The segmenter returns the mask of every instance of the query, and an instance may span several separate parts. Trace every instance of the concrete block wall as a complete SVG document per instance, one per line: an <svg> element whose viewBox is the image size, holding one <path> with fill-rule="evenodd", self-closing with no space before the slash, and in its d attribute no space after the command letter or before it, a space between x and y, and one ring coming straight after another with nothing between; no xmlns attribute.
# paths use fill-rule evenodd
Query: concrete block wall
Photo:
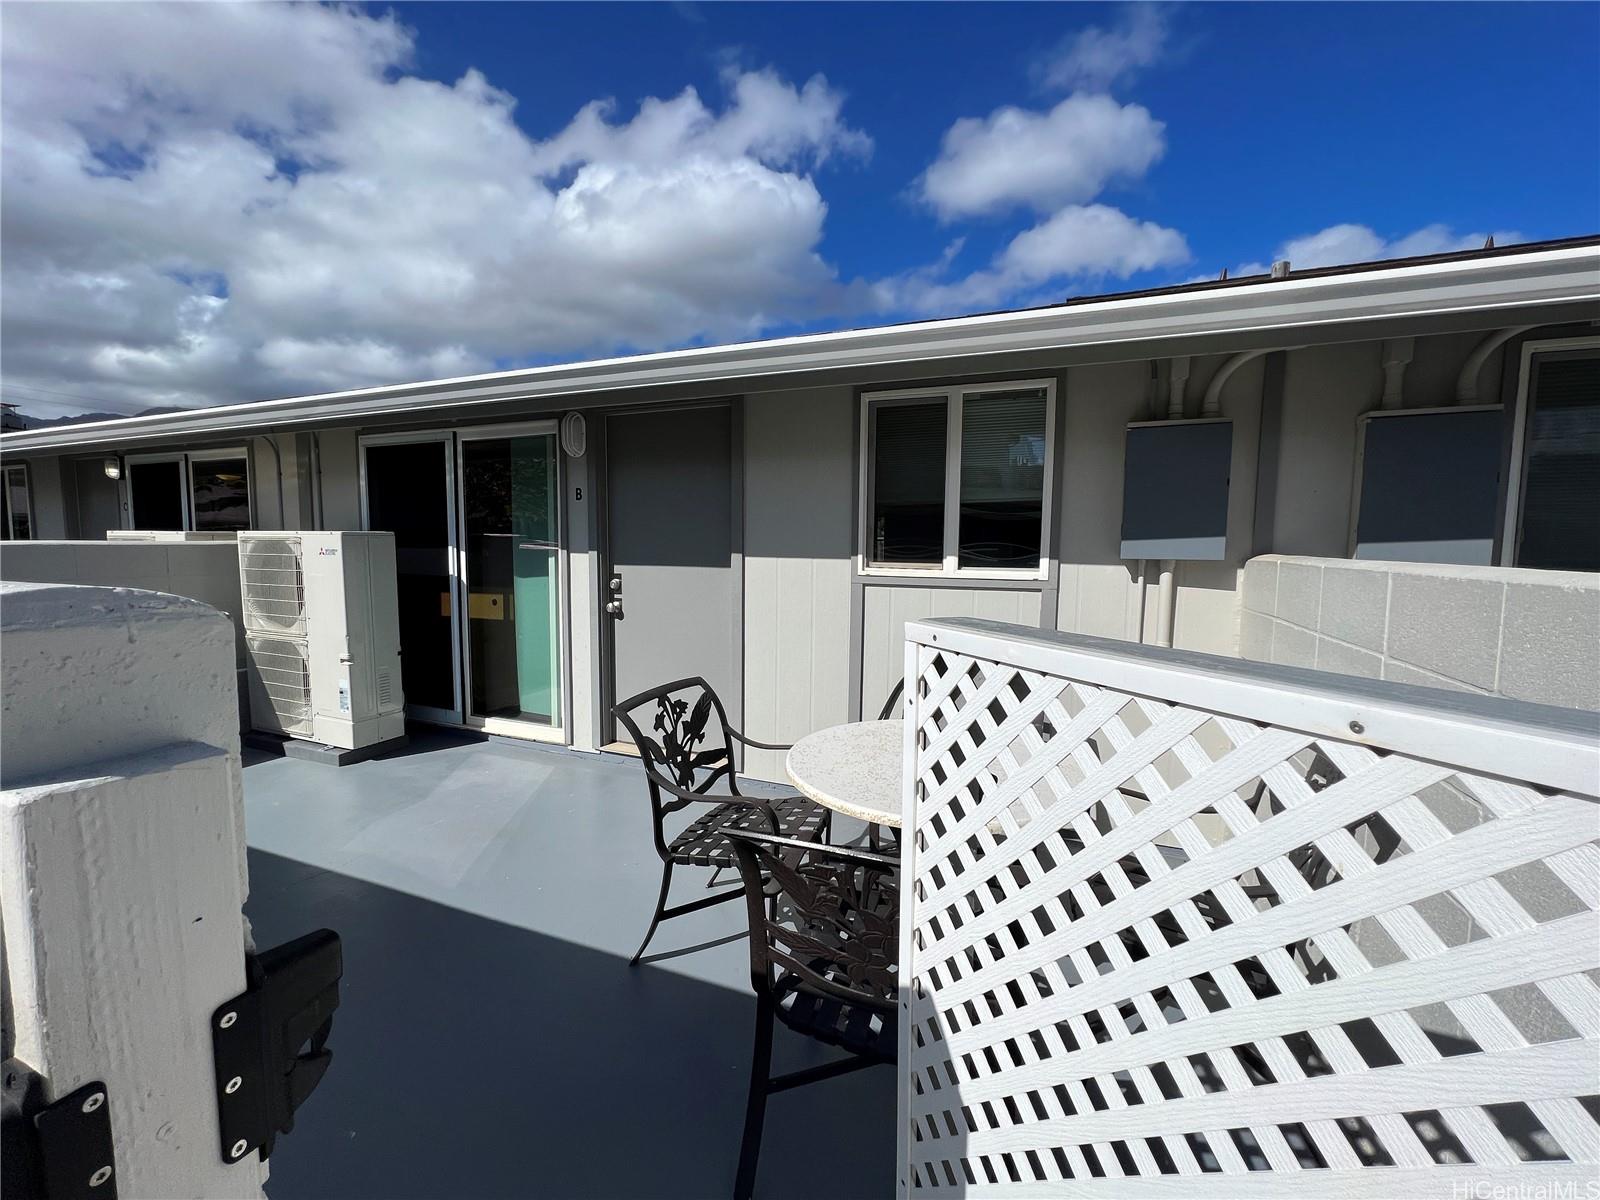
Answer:
<svg viewBox="0 0 1600 1200"><path fill-rule="evenodd" d="M1584 709L1600 709L1600 574L1269 555L1251 559L1244 569L1240 623L1240 654L1249 659Z"/></svg>
<svg viewBox="0 0 1600 1200"><path fill-rule="evenodd" d="M200 600L230 617L234 625L236 662L243 666L243 639L237 545L233 540L210 542L50 541L8 542L0 549L0 580L11 582L78 584L141 589Z"/></svg>
<svg viewBox="0 0 1600 1200"><path fill-rule="evenodd" d="M0 548L0 579L8 582L66 584L138 589L201 601L230 619L233 631L237 728L248 729L248 689L246 677L237 543L231 540L211 542L58 541L5 542Z"/></svg>

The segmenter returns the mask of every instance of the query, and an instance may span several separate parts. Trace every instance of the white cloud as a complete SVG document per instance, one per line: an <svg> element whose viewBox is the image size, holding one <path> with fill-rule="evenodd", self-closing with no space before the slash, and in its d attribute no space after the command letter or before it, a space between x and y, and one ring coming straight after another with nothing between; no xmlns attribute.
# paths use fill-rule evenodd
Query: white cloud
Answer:
<svg viewBox="0 0 1600 1200"><path fill-rule="evenodd" d="M1295 270L1436 254L1481 248L1490 234L1483 232L1458 234L1442 223L1431 224L1401 236L1386 238L1368 226L1354 223L1341 223L1287 241L1280 246L1273 259L1289 261ZM1233 273L1237 276L1267 272L1268 265L1260 262L1249 262L1239 266ZM1515 231L1498 231L1493 234L1498 245L1512 244L1522 239Z"/></svg>
<svg viewBox="0 0 1600 1200"><path fill-rule="evenodd" d="M962 276L952 270L963 242L952 242L938 262L875 284L880 307L932 313L1058 299L1062 281L1119 279L1189 261L1189 249L1180 231L1136 218L1096 199L1111 185L1140 181L1165 151L1164 125L1141 105L1122 104L1105 94L1076 91L1045 112L1003 106L983 118L958 119L944 134L940 155L918 180L918 195L943 221L992 216L1023 208L1036 214L1036 223L1013 237L987 264ZM1127 70L1151 60L1159 51L1166 25L1162 13L1133 10L1115 35L1099 29L1084 30L1058 53L1047 81L1052 85L1102 87Z"/></svg>
<svg viewBox="0 0 1600 1200"><path fill-rule="evenodd" d="M1105 95L1073 94L1045 113L1004 106L983 119L965 117L952 125L943 138L940 155L919 180L921 195L942 219L990 214L1021 207L1048 212L1061 205L1087 202L1112 183L1140 179L1165 151L1164 125L1139 104L1123 105Z"/></svg>
<svg viewBox="0 0 1600 1200"><path fill-rule="evenodd" d="M1017 296L1040 292L1048 283L1070 277L1125 279L1138 272L1179 265L1191 258L1184 237L1176 230L1133 218L1112 207L1098 204L1065 206L1048 219L1016 235L986 267L956 280L947 279L949 267L961 245L952 245L937 265L879 285L885 306L935 312L998 304ZM1041 293L1032 298L1049 299Z"/></svg>
<svg viewBox="0 0 1600 1200"><path fill-rule="evenodd" d="M867 155L871 141L844 121L841 95L819 76L797 87L769 71L729 72L724 102L713 107L691 89L622 117L610 101L592 103L544 141L529 137L513 122L515 99L472 70L450 86L409 75L413 34L392 17L318 5L28 5L6 12L3 171L4 388L42 416L84 405L43 399L53 390L94 398L107 407L210 403L492 368L497 361L731 338L838 308L845 292L818 250L827 208L811 175L826 161Z"/></svg>
<svg viewBox="0 0 1600 1200"><path fill-rule="evenodd" d="M1090 26L1069 37L1037 67L1036 74L1042 86L1064 90L1104 91L1120 79L1156 62L1165 51L1169 34L1168 9L1157 3L1133 3L1124 8L1120 22L1113 28Z"/></svg>

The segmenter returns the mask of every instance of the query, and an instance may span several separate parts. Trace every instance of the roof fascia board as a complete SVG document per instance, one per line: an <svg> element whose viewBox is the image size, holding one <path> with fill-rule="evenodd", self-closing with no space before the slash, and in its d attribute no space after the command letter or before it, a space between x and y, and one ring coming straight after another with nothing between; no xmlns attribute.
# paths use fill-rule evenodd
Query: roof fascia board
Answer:
<svg viewBox="0 0 1600 1200"><path fill-rule="evenodd" d="M1056 350L1105 344L1309 328L1325 325L1600 301L1600 245L1585 245L1510 255L1429 263L1218 288L1087 301L1045 308L548 366L474 377L380 387L12 433L0 437L0 448L15 454L110 445L158 437L219 436L228 431L268 432L340 420L360 420L436 408L452 409L608 391L678 385L725 385L758 377L1034 350Z"/></svg>

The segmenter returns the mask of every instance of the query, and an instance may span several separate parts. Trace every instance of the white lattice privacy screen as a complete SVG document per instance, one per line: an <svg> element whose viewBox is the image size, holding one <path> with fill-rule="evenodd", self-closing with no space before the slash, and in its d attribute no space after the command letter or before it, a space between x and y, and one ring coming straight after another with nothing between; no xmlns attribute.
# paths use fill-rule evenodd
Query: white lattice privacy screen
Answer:
<svg viewBox="0 0 1600 1200"><path fill-rule="evenodd" d="M902 934L901 1192L932 1196L1589 1196L1600 1165L1600 747L1600 716L958 619L907 625L908 825Z"/></svg>

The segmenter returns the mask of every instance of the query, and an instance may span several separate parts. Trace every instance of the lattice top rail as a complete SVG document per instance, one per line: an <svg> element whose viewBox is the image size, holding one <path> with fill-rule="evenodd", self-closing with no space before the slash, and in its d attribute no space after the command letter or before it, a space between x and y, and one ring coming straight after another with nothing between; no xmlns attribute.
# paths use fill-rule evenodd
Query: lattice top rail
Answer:
<svg viewBox="0 0 1600 1200"><path fill-rule="evenodd" d="M901 1193L946 1195L1465 1195L1481 1185L1588 1185L1600 1161L1600 716L968 620L907 625L907 784L902 897Z"/></svg>
<svg viewBox="0 0 1600 1200"><path fill-rule="evenodd" d="M981 658L1000 652L1013 665L1139 695L1149 695L1245 719L1293 727L1386 751L1394 750L1497 773L1518 773L1528 783L1600 797L1600 713L1437 689L1081 635L1043 631L977 618L945 618L906 623L907 641Z"/></svg>

